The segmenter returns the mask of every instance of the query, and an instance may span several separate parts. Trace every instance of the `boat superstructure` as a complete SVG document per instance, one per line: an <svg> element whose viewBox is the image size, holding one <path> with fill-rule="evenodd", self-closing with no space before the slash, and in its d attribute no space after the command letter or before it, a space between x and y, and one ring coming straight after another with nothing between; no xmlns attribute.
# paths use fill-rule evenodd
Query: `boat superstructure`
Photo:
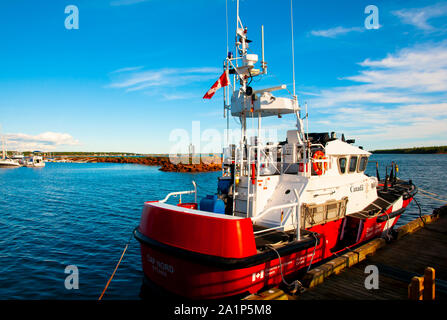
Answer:
<svg viewBox="0 0 447 320"><path fill-rule="evenodd" d="M238 145L229 145L223 152L222 175L218 180L217 193L210 195L198 202L196 184L195 189L171 193L164 200L145 202L140 224L133 234L141 243L143 269L147 283L172 293L193 298L219 298L257 291L267 286L276 285L300 270L377 236L387 236L417 191L413 184L397 178L398 166L393 162L384 178L367 176L365 172L371 153L353 145L354 141L339 137L334 133L305 133L299 102L295 93L288 97L274 96L275 92L286 89L286 85L264 88L251 88L252 78L268 73L263 54L259 69L255 68L259 57L248 51L247 29L242 23L237 9L236 55L229 53L224 62L224 74L231 85L224 89L225 110L240 121L241 133ZM288 131L284 141L265 142L261 133L263 118L281 116L294 113L297 127ZM194 202L169 204L168 200L173 196L180 197L195 194ZM257 121L257 134L248 137L247 121Z"/></svg>

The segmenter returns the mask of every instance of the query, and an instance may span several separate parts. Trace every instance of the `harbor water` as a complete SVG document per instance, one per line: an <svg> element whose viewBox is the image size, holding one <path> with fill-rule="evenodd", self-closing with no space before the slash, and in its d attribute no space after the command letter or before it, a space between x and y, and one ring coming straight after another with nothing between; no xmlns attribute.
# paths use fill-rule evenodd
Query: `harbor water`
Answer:
<svg viewBox="0 0 447 320"><path fill-rule="evenodd" d="M139 222L144 201L163 199L169 192L193 189L192 180L198 183L198 199L215 192L220 171L201 174L162 172L156 167L128 164L90 163L47 163L46 168L28 168L0 169L0 299L97 299L112 273L126 243ZM380 173L384 177L385 165L394 160L399 164L399 177L405 180L411 179L419 188L442 195L447 195L447 155L373 155L370 161L379 161ZM143 276L138 242L132 238L128 250L103 299L138 299ZM66 277L65 267L75 265L79 271L79 289L67 290L64 285ZM443 203L417 194L416 198L422 208L423 214L429 214ZM397 225L401 225L418 217L419 209L413 202ZM375 176L375 166L371 162L366 173ZM193 200L187 196L182 201Z"/></svg>

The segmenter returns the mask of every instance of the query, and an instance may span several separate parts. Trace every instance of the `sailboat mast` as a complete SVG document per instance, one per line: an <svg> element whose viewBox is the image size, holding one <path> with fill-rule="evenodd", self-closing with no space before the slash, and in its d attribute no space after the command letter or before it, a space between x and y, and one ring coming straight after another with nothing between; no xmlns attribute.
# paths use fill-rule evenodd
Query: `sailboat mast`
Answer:
<svg viewBox="0 0 447 320"><path fill-rule="evenodd" d="M3 136L2 138L2 159L6 159L5 143L5 140Z"/></svg>

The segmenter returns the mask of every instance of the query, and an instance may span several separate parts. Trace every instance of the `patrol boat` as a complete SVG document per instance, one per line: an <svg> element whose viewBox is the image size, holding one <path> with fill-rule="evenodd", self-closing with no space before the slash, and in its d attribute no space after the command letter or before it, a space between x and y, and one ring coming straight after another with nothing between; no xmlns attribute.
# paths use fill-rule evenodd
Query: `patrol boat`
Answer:
<svg viewBox="0 0 447 320"><path fill-rule="evenodd" d="M237 9L236 57L229 53L225 60L223 74L205 97L212 96L219 87L224 87L224 109L241 122L241 138L238 145L231 145L223 151L222 173L217 182L217 194L210 195L198 202L196 183L193 189L172 192L162 200L145 202L140 223L134 231L135 238L140 242L142 263L146 285L155 290L194 299L215 299L257 292L264 288L277 285L296 276L298 272L334 255L376 237L388 236L417 191L412 182L397 178L398 166L394 163L387 167L385 178L380 179L376 164L376 177L364 174L371 153L353 145L354 141L338 137L333 133L305 133L297 96L283 97L274 96L272 92L286 89L285 85L269 88L253 88L249 85L254 78L268 73L263 53L260 70L255 67L259 56L248 52L247 28L243 26ZM265 144L261 136L262 120L267 117L280 117L287 114L296 115L296 129L287 131L286 141ZM189 195L195 197L193 202L173 204L167 202L172 197ZM257 122L257 136L247 137L247 121L251 118ZM229 83L233 89L230 98Z"/></svg>

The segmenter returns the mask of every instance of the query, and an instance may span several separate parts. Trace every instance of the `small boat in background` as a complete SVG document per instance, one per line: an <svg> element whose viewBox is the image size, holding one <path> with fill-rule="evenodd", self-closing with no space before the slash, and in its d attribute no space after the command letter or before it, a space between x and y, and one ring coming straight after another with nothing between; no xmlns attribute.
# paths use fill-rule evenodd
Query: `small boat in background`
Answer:
<svg viewBox="0 0 447 320"><path fill-rule="evenodd" d="M21 165L17 159L12 159L7 157L7 156L4 139L3 137L2 142L2 157L0 160L0 168L13 168L20 167Z"/></svg>
<svg viewBox="0 0 447 320"><path fill-rule="evenodd" d="M21 162L23 162L24 157L23 153L19 153L17 152L13 154L12 159L16 160L20 163Z"/></svg>
<svg viewBox="0 0 447 320"><path fill-rule="evenodd" d="M21 164L16 160L7 158L4 158L0 159L0 168L12 168L21 167Z"/></svg>
<svg viewBox="0 0 447 320"><path fill-rule="evenodd" d="M34 155L29 158L24 159L23 161L23 165L26 167L45 167L45 162L42 156L38 155Z"/></svg>

